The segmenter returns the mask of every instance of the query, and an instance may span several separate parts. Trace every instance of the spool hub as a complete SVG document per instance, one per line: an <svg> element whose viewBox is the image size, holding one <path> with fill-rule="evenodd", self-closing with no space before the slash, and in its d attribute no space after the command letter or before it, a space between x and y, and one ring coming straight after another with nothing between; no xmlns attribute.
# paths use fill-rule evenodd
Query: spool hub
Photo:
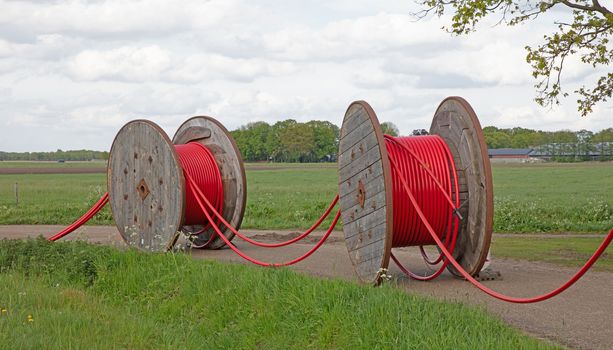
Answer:
<svg viewBox="0 0 613 350"><path fill-rule="evenodd" d="M345 240L349 255L361 282L377 284L383 269L387 269L392 247L393 215L392 178L387 149L377 116L369 104L363 101L352 102L347 111L342 124L339 147L339 186L340 204ZM469 104L461 97L449 97L442 102L435 114L430 132L443 138L451 151L458 174L460 190L461 213L464 218L458 233L458 241L454 254L460 264L472 275L480 271L487 256L491 238L493 218L493 195L491 171L486 145L478 119ZM450 265L449 270L457 275L456 271Z"/></svg>

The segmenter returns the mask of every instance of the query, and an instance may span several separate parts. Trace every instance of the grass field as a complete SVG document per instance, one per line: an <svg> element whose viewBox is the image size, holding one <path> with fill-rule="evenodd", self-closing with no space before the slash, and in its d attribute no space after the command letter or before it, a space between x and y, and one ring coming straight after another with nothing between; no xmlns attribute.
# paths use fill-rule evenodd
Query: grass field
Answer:
<svg viewBox="0 0 613 350"><path fill-rule="evenodd" d="M23 241L0 241L0 348L118 348L141 349L149 348L264 349L442 349L548 349L556 346L526 337L480 310L457 303L444 303L406 293L392 286L373 288L338 280L318 280L283 269L269 269L233 264L222 264L194 259L182 254L148 254L74 242L50 243L40 239Z"/></svg>
<svg viewBox="0 0 613 350"><path fill-rule="evenodd" d="M613 224L613 163L578 163L574 164L498 165L493 166L495 193L495 218L494 227L496 232L606 232ZM307 228L318 218L337 192L337 169L331 164L314 164L300 167L296 165L259 163L247 165L248 189L248 203L243 227L263 229L292 229ZM0 175L0 224L68 224L88 209L106 188L105 174L62 175ZM108 209L93 221L94 224L112 224L112 219ZM15 206L14 183L19 182L20 194L20 205Z"/></svg>
<svg viewBox="0 0 613 350"><path fill-rule="evenodd" d="M56 161L0 161L0 169L3 168L106 168L106 161L71 161L60 163Z"/></svg>
<svg viewBox="0 0 613 350"><path fill-rule="evenodd" d="M493 166L495 202L495 232L605 232L613 226L613 163L607 163L583 163L563 164L557 163L533 165L497 165Z"/></svg>

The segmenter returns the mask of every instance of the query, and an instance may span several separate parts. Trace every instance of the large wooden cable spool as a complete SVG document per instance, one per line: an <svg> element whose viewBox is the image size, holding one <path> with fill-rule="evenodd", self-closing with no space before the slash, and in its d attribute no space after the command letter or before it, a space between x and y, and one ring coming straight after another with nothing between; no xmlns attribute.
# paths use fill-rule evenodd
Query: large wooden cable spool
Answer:
<svg viewBox="0 0 613 350"><path fill-rule="evenodd" d="M182 231L192 232L198 228L184 227L186 202L186 183L175 145L191 142L198 142L208 148L214 156L220 171L224 187L223 217L236 227L240 227L244 212L246 200L246 179L241 157L234 141L226 129L215 119L208 117L194 117L185 122L176 133L173 143L163 130L153 122L145 120L137 120L127 123L117 134L112 146L108 163L107 180L111 210L119 233L128 245L149 251L165 251L171 249L178 237L178 233ZM219 248L223 246L223 241L218 237L207 248ZM208 240L211 232L203 232L196 240ZM234 238L230 231L221 230L228 239Z"/></svg>
<svg viewBox="0 0 613 350"><path fill-rule="evenodd" d="M179 127L173 138L173 144L178 145L196 141L208 148L214 156L221 173L224 193L224 202L222 214L226 221L238 230L241 225L246 205L246 175L240 152L236 143L226 128L215 119L203 116L190 118ZM213 227L209 227L206 231L194 237L194 243L199 245L207 242L214 233ZM221 238L217 237L207 247L211 249L217 249L226 245ZM230 241L235 235L226 226L219 227L224 234ZM182 231L191 232L199 232L203 227L184 226Z"/></svg>
<svg viewBox="0 0 613 350"><path fill-rule="evenodd" d="M388 267L392 246L394 221L393 214L392 174L386 146L377 116L369 104L358 100L350 105L345 115L341 129L339 149L339 189L341 213L344 225L343 229L348 252L359 279L366 283L378 283L382 274ZM459 229L458 240L454 255L463 268L473 275L479 272L486 259L491 239L493 216L493 199L492 178L487 149L479 122L473 110L465 100L459 97L449 97L443 101L435 113L430 132L443 138L452 153L457 172L462 205L460 211L464 219ZM458 274L451 266L451 273Z"/></svg>

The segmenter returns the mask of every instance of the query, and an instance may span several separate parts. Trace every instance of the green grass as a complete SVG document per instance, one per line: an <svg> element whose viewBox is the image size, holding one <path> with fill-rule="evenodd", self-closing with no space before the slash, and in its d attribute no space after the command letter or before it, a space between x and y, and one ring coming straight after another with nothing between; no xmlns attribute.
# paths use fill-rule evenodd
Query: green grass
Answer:
<svg viewBox="0 0 613 350"><path fill-rule="evenodd" d="M613 226L613 163L585 163L563 164L555 163L532 165L497 165L493 167L495 202L495 211L494 228L496 232L605 232Z"/></svg>
<svg viewBox="0 0 613 350"><path fill-rule="evenodd" d="M7 310L0 315L0 348L113 348L300 349L438 349L443 348L466 349L546 349L554 346L523 335L482 311L456 303L444 303L406 293L391 285L375 288L338 280L319 280L295 273L287 269L271 269L195 260L186 255L140 253L132 250L119 251L110 247L94 246L79 242L48 242L41 240L0 241L0 308Z"/></svg>
<svg viewBox="0 0 613 350"><path fill-rule="evenodd" d="M33 175L0 175L0 224L69 224L85 213L102 195L106 190L106 174L52 174L46 175L37 174ZM114 223L108 206L94 218L90 223L110 225ZM19 205L15 205L14 186L15 182L19 182Z"/></svg>
<svg viewBox="0 0 613 350"><path fill-rule="evenodd" d="M272 168L328 168L337 169L337 164L335 163L324 162L320 163L279 163L257 162L251 163L245 163L244 165L247 170L269 169Z"/></svg>
<svg viewBox="0 0 613 350"><path fill-rule="evenodd" d="M69 161L62 163L55 161L0 161L0 168L106 168L106 161Z"/></svg>
<svg viewBox="0 0 613 350"><path fill-rule="evenodd" d="M520 260L542 261L563 266L577 268L583 265L592 255L605 237L567 237L563 236L551 237L526 237L525 235L521 237L505 236L493 236L492 251L494 258L508 258ZM594 266L596 270L613 272L613 256L610 246Z"/></svg>
<svg viewBox="0 0 613 350"><path fill-rule="evenodd" d="M573 164L499 165L493 166L495 193L495 213L494 228L496 232L606 232L613 224L613 163L577 163ZM265 229L306 229L318 218L337 192L337 171L333 164L281 164L257 163L247 165L248 199L243 228ZM0 175L0 224L68 224L87 210L106 188L105 174L92 174L70 175ZM93 221L94 224L113 224L108 209ZM14 182L19 182L21 203L17 208L14 203ZM330 218L323 225L330 224Z"/></svg>
<svg viewBox="0 0 613 350"><path fill-rule="evenodd" d="M309 228L325 210L338 192L337 168L315 169L303 168L301 169L267 170L250 171L247 173L248 183L248 200L243 227L263 229L282 229ZM326 227L331 223L332 215L323 223L322 228Z"/></svg>

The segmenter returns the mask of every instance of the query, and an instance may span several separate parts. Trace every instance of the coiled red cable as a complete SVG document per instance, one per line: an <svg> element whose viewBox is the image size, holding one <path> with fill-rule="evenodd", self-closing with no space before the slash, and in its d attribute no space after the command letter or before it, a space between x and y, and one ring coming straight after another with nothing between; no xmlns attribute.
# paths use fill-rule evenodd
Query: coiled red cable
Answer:
<svg viewBox="0 0 613 350"><path fill-rule="evenodd" d="M439 223L432 224L431 220L435 219L449 221L444 218L432 216L431 212L441 212L442 208L438 210L429 209L429 203L423 201L422 182L416 180L415 174L402 167L407 157L414 157L417 162L426 165L430 164L427 160L430 154L438 154L438 157L444 156L437 150L426 148L425 154L420 147L427 144L418 140L424 136L414 138L417 142L406 141L413 138L396 138L386 135L386 140L392 171L392 176L394 180L394 206L398 205L403 206L410 204L412 211L404 207L398 209L400 214L409 215L413 220L417 216L421 224L412 223L407 226L400 224L399 229L417 228L425 227L425 231L419 231L411 233L403 231L394 231L394 237L398 234L404 236L393 240L402 244L413 245L421 244L430 240L423 236L425 232L436 245L444 257L444 261L452 264L461 275L479 289L491 296L500 300L513 303L534 303L549 299L565 291L583 276L599 258L613 240L613 228L608 234L592 256L588 260L571 278L559 287L547 293L534 297L522 298L509 296L496 292L482 284L465 271L459 263L453 257L453 244L443 241L437 231L441 227ZM439 205L448 206L455 212L457 211L458 198L456 190L456 204L438 201ZM401 265L396 257L392 254L393 259L401 269L415 278L410 272ZM430 174L429 166L423 166L423 172ZM455 173L455 169L451 161L449 169ZM399 146L404 150L403 154L394 147ZM450 154L447 146L443 145L447 150L447 158ZM444 164L445 160L441 159L437 162ZM394 144L391 153L389 145ZM442 186L437 186L439 190L443 191ZM395 215L394 220L400 219ZM453 233L457 236L457 229ZM433 194L427 191L428 196ZM433 179L436 174L432 172ZM396 207L393 211L396 215ZM451 239L455 243L455 237ZM406 221L400 220L401 224ZM399 196L404 198L395 198Z"/></svg>
<svg viewBox="0 0 613 350"><path fill-rule="evenodd" d="M395 255L390 256L404 273L415 279L422 280L432 280L441 274L447 266L448 262L441 253L437 259L432 260L426 254L422 246L435 244L408 198L404 193L401 176L419 193L417 200L425 215L434 225L434 230L444 242L448 250L453 252L456 243L459 224L458 216L453 215L455 210L459 205L459 191L457 186L458 180L452 156L446 144L442 138L436 135L415 137L393 137L385 134L386 146L392 168L393 209L394 213L392 247L420 246L424 260L432 266L444 261L435 273L425 276L419 276L402 265Z"/></svg>
<svg viewBox="0 0 613 350"><path fill-rule="evenodd" d="M196 186L201 189L206 197L210 200L213 207L216 212L223 214L223 207L224 199L223 184L220 171L213 154L210 150L203 145L197 142L192 142L175 146L183 171L191 175L194 182L186 181L186 201L184 219L184 225L205 225L204 229L210 227L210 223L203 220L201 210L198 206L195 197L195 193L191 187Z"/></svg>

